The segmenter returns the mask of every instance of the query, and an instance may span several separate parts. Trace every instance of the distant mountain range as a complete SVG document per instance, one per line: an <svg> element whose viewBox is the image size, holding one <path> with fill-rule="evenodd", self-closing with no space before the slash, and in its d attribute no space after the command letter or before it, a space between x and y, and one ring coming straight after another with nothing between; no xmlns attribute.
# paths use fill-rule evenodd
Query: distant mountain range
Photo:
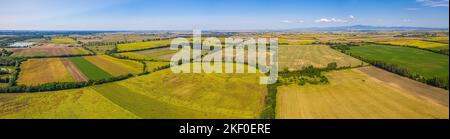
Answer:
<svg viewBox="0 0 450 139"><path fill-rule="evenodd" d="M448 30L448 28L439 28L423 27L419 27L399 26L378 26L360 25L355 25L351 26L347 26L331 27L317 27L305 28L289 29L284 31L405 31L424 30Z"/></svg>

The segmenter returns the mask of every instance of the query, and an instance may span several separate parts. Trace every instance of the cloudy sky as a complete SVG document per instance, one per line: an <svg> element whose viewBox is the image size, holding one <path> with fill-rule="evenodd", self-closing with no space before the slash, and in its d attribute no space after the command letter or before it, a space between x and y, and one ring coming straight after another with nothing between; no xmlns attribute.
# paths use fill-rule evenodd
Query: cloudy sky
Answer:
<svg viewBox="0 0 450 139"><path fill-rule="evenodd" d="M2 0L0 7L0 30L122 30L157 30L202 29L206 30L213 29L221 30L232 29L282 29L312 27L358 25L395 26L449 27L449 0Z"/></svg>

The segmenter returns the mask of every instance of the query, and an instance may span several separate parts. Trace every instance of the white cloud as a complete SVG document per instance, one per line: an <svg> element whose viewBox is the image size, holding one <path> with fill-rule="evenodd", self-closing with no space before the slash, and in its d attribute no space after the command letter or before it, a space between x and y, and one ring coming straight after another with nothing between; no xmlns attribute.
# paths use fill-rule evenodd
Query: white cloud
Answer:
<svg viewBox="0 0 450 139"><path fill-rule="evenodd" d="M349 17L350 19L354 19L356 18L352 15L350 15Z"/></svg>
<svg viewBox="0 0 450 139"><path fill-rule="evenodd" d="M449 0L415 0L419 3L420 3L425 6L434 7L449 7Z"/></svg>
<svg viewBox="0 0 450 139"><path fill-rule="evenodd" d="M328 22L342 23L349 22L346 20L339 19L333 18L322 18L314 21L319 23L321 22L330 23Z"/></svg>
<svg viewBox="0 0 450 139"><path fill-rule="evenodd" d="M284 20L280 22L284 23L291 23L291 21L289 20Z"/></svg>

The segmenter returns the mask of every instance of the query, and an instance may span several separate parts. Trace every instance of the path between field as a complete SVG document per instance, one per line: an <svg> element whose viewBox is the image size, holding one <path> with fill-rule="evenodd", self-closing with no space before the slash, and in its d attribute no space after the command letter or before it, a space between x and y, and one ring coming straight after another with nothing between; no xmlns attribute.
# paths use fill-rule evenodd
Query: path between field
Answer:
<svg viewBox="0 0 450 139"><path fill-rule="evenodd" d="M365 67L356 69L378 80L385 82L391 86L395 88L405 90L404 92L406 92L412 95L421 99L429 100L447 107L449 106L449 94L448 90L443 89L427 85L398 75L393 73L388 72L378 68L372 66L368 67Z"/></svg>
<svg viewBox="0 0 450 139"><path fill-rule="evenodd" d="M76 82L87 81L88 79L85 75L74 66L69 59L65 58L60 58L60 59L63 64L67 69Z"/></svg>

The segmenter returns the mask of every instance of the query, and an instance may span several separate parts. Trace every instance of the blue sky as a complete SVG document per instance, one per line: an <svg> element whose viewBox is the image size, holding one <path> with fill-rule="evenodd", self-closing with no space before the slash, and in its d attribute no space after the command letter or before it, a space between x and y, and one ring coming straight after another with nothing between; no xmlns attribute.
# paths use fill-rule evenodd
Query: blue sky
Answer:
<svg viewBox="0 0 450 139"><path fill-rule="evenodd" d="M223 30L284 29L295 28L357 25L396 26L449 27L449 13L448 0L2 0L0 7L0 30L10 29L33 30L181 30L197 29L210 30Z"/></svg>

